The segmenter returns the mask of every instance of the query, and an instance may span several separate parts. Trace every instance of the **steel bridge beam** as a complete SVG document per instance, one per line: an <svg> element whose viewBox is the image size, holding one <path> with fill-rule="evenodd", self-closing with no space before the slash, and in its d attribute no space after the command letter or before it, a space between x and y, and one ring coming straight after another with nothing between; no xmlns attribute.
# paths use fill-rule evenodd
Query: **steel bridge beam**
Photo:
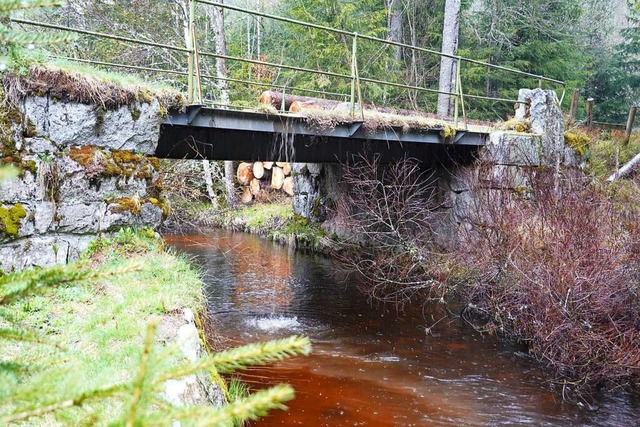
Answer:
<svg viewBox="0 0 640 427"><path fill-rule="evenodd" d="M184 112L171 112L162 125L159 143L155 155L160 158L189 159L268 161L288 161L318 163L346 162L355 154L369 155L378 154L383 162L389 162L406 157L413 157L425 162L441 163L464 162L471 160L477 148L485 144L487 134L482 132L458 131L453 138L447 139L442 136L443 127L436 127L425 130L406 130L399 126L381 126L376 129L368 129L363 122L338 122L331 120L314 119L293 115L206 108L199 106L188 106Z"/></svg>

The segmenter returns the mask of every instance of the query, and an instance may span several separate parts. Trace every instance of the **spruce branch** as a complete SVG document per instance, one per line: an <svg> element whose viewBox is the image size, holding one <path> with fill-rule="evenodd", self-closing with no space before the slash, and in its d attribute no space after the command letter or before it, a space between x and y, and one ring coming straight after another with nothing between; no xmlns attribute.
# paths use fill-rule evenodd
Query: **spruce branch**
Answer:
<svg viewBox="0 0 640 427"><path fill-rule="evenodd" d="M41 292L49 287L58 286L90 280L95 280L142 270L141 266L137 264L134 264L118 269L106 271L94 271L87 269L79 269L75 266L59 266L45 269L25 270L19 273L7 275L0 278L0 306L5 305L15 300L26 296L32 293Z"/></svg>
<svg viewBox="0 0 640 427"><path fill-rule="evenodd" d="M101 388L95 390L91 390L74 398L63 400L29 410L15 413L0 419L0 424L5 425L28 419L45 415L59 410L76 406L80 406L86 401L94 399L99 399L116 396L120 394L128 388L128 384L119 384Z"/></svg>
<svg viewBox="0 0 640 427"><path fill-rule="evenodd" d="M205 370L215 369L218 373L230 373L236 370L245 368L249 366L258 366L272 363L283 360L290 357L301 355L307 356L311 350L311 343L307 337L296 336L292 336L288 338L260 343L251 344L221 352L205 358L192 365L171 371L157 378L153 384L160 384L170 379L179 378Z"/></svg>
<svg viewBox="0 0 640 427"><path fill-rule="evenodd" d="M23 10L35 8L58 7L62 7L66 5L66 1L46 0L5 0L0 3L0 12L7 12L19 10Z"/></svg>
<svg viewBox="0 0 640 427"><path fill-rule="evenodd" d="M75 38L71 35L66 34L64 35L40 34L17 31L0 24L0 43L6 44L21 45L25 46L39 44L50 44L67 42Z"/></svg>
<svg viewBox="0 0 640 427"><path fill-rule="evenodd" d="M221 427L234 426L234 420L254 420L267 414L270 410L277 409L286 410L284 403L293 399L295 395L293 388L288 385L281 384L255 393L243 399L227 404L220 408L204 407L179 408L169 412L155 415L143 420L143 424L149 426L163 426L167 424L167 420L177 421L186 420L195 420L195 426L204 427L212 426Z"/></svg>
<svg viewBox="0 0 640 427"><path fill-rule="evenodd" d="M142 354L137 378L133 385L133 397L129 409L126 423L126 427L133 427L135 423L141 397L142 397L145 380L148 372L148 363L153 343L158 322L157 321L153 321L148 324L144 348Z"/></svg>

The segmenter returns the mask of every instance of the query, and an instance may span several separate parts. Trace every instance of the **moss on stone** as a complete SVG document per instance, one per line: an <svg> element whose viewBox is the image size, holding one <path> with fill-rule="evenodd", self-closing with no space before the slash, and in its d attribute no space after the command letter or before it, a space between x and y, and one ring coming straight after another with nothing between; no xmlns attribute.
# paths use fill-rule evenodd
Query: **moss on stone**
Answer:
<svg viewBox="0 0 640 427"><path fill-rule="evenodd" d="M71 147L69 151L69 155L72 159L85 168L90 176L99 176L114 177L118 176L129 177L133 177L139 179L145 179L151 181L156 175L157 170L160 168L159 160L152 160L142 155L126 150L116 150L106 151L98 147L90 146L83 146L79 147Z"/></svg>
<svg viewBox="0 0 640 427"><path fill-rule="evenodd" d="M2 206L0 209L0 232L1 232L8 236L13 237L17 236L20 228L20 221L27 216L26 210L22 204L16 204L9 208Z"/></svg>
<svg viewBox="0 0 640 427"><path fill-rule="evenodd" d="M571 130L564 133L564 144L572 148L578 155L583 156L588 152L589 144L592 139L589 135L584 132L577 130Z"/></svg>
<svg viewBox="0 0 640 427"><path fill-rule="evenodd" d="M140 199L136 197L127 197L114 199L108 201L109 206L109 210L114 213L129 212L135 215L139 214L141 209L142 204Z"/></svg>
<svg viewBox="0 0 640 427"><path fill-rule="evenodd" d="M512 131L519 133L531 133L531 121L527 119L514 119L516 118L505 121L496 127L500 130Z"/></svg>
<svg viewBox="0 0 640 427"><path fill-rule="evenodd" d="M167 200L163 198L161 198L149 197L146 201L159 208L162 210L162 216L163 220L167 218L168 218L169 215L171 211L170 206Z"/></svg>
<svg viewBox="0 0 640 427"><path fill-rule="evenodd" d="M95 108L96 120L94 126L94 130L97 134L98 133L100 132L104 123L105 118L106 114L106 109L100 106Z"/></svg>
<svg viewBox="0 0 640 427"><path fill-rule="evenodd" d="M136 106L130 106L130 111L132 119L132 120L136 121L139 120L139 119L141 115L141 110Z"/></svg>

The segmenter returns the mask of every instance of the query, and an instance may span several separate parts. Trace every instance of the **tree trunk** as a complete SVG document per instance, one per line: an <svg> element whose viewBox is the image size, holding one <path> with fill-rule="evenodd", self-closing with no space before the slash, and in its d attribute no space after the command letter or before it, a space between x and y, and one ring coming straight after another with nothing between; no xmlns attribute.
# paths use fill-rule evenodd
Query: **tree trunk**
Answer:
<svg viewBox="0 0 640 427"><path fill-rule="evenodd" d="M631 160L624 165L608 178L608 181L615 181L620 178L627 176L635 170L637 170L640 165L640 153Z"/></svg>
<svg viewBox="0 0 640 427"><path fill-rule="evenodd" d="M217 7L208 8L212 11L213 25L215 36L215 52L219 55L226 55L226 43L224 25L224 9ZM229 105L229 91L227 81L223 79L227 77L226 61L222 58L216 58L216 76L218 77L217 84L220 94L220 103L223 107ZM224 161L225 179L225 189L228 206L232 208L236 206L236 197L233 179L235 170L233 161ZM220 3L224 3L224 0L220 0Z"/></svg>
<svg viewBox="0 0 640 427"><path fill-rule="evenodd" d="M219 208L218 202L213 188L213 179L211 169L210 160L203 160L202 162L203 170L203 174L205 182L206 188L207 193L212 205L213 209L217 211Z"/></svg>
<svg viewBox="0 0 640 427"><path fill-rule="evenodd" d="M442 53L452 55L456 54L458 45L459 27L461 4L461 0L446 0L445 9L442 48ZM439 80L439 90L445 92L455 92L456 88L456 60L446 57L441 57L440 73ZM454 105L454 98L448 95L443 94L439 94L437 110L438 116L443 118L452 116Z"/></svg>
<svg viewBox="0 0 640 427"><path fill-rule="evenodd" d="M387 6L387 21L388 39L395 42L402 42L403 31L402 30L402 0L386 0ZM395 50L395 54L394 56L396 61L402 61L403 57L403 51L401 46L392 46Z"/></svg>

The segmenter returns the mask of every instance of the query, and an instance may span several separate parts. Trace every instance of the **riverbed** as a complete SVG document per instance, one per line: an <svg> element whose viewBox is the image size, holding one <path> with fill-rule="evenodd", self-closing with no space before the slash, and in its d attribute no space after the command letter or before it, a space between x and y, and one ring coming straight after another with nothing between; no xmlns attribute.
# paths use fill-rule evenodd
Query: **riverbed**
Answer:
<svg viewBox="0 0 640 427"><path fill-rule="evenodd" d="M282 382L292 384L296 391L296 399L289 403L289 411L277 411L251 425L260 426L451 426L537 425L636 426L640 417L640 395L619 392L603 394L590 404L565 402L539 364L528 356L523 348L500 342L494 337L480 334L464 322L445 316L440 308L417 305L401 308L372 304L327 258L300 253L251 235L213 230L197 235L165 236L170 246L189 255L202 270L215 329L233 345L285 337L294 334L308 335L314 345L311 357L290 360L271 367L250 369L242 377L254 390Z"/></svg>

